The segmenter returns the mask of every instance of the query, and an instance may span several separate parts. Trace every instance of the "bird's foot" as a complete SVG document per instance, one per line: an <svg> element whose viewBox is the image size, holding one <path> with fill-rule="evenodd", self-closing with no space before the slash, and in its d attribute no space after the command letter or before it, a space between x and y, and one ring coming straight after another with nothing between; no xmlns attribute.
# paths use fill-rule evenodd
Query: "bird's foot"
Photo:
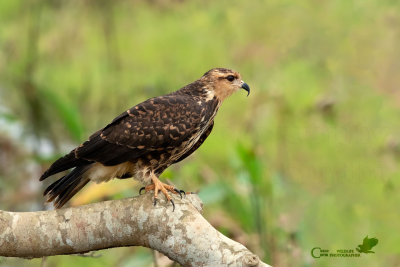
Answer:
<svg viewBox="0 0 400 267"><path fill-rule="evenodd" d="M167 200L167 201L171 202L171 203L173 207L173 211L175 210L175 206L174 202L168 192L168 191L173 193L175 194L179 194L182 200L182 194L186 195L185 191L181 190L179 190L173 186L166 184L162 182L156 177L155 176L151 178L153 183L144 187L143 187L138 191L140 195L143 190L146 192L154 190L154 206L156 205L158 198L158 192L161 191L165 196Z"/></svg>

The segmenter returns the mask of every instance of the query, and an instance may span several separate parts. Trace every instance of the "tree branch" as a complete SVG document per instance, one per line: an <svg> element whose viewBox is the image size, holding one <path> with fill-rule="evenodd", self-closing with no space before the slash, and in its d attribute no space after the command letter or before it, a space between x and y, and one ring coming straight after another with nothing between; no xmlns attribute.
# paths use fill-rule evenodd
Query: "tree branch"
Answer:
<svg viewBox="0 0 400 267"><path fill-rule="evenodd" d="M268 266L242 245L224 236L209 224L200 214L202 204L197 195L189 194L181 200L178 196L173 196L176 206L174 213L171 204L161 199L154 208L151 193L136 197L127 199L100 202L93 204L57 210L32 212L12 212L0 211L0 256L32 258L55 255L81 253L108 248L126 246L142 246L154 249L162 253L184 266Z"/></svg>

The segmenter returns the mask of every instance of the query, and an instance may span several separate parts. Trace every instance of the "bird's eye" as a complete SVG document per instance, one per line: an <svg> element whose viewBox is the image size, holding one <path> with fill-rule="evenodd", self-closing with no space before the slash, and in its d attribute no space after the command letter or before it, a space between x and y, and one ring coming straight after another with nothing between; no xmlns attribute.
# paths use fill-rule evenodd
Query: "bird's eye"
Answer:
<svg viewBox="0 0 400 267"><path fill-rule="evenodd" d="M232 75L230 75L226 77L227 80L231 82L236 78Z"/></svg>

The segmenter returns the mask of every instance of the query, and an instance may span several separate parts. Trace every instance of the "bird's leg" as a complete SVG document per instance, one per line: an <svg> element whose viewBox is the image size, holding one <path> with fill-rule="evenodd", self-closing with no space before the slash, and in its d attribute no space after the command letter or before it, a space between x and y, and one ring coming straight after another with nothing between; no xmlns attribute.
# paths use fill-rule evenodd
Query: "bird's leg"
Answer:
<svg viewBox="0 0 400 267"><path fill-rule="evenodd" d="M158 197L158 192L161 191L165 196L168 202L169 200L173 206L173 212L175 208L175 206L174 202L168 192L169 191L176 194L179 194L182 199L182 193L185 194L185 192L181 190L176 189L175 187L164 183L160 181L158 177L153 173L151 175L152 182L151 184L141 188L139 191L139 195L143 189L146 192L153 190L154 190L154 205L156 205Z"/></svg>

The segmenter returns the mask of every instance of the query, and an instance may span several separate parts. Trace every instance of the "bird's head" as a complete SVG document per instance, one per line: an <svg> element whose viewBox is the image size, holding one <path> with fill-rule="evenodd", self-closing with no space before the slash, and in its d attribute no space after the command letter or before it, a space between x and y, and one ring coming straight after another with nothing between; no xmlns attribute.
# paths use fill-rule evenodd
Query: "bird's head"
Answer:
<svg viewBox="0 0 400 267"><path fill-rule="evenodd" d="M207 86L207 90L209 90L210 96L215 97L221 101L222 101L233 93L239 90L239 89L243 89L247 91L249 96L250 91L250 87L246 83L242 81L241 76L238 72L229 69L221 68L214 68L205 73L201 78L202 81L209 86Z"/></svg>

